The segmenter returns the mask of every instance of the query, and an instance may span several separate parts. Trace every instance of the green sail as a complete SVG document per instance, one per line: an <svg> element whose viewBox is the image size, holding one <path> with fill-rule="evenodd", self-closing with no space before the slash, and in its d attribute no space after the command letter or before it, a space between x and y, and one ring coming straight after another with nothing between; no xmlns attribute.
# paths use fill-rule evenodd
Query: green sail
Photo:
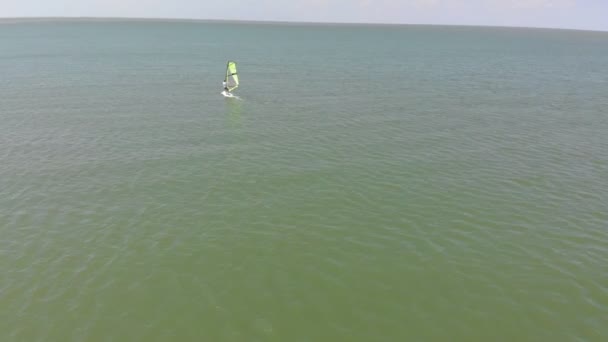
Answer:
<svg viewBox="0 0 608 342"><path fill-rule="evenodd" d="M231 91L235 89L239 86L239 80L236 68L236 62L232 61L227 62L226 76L225 78L226 86L230 92Z"/></svg>

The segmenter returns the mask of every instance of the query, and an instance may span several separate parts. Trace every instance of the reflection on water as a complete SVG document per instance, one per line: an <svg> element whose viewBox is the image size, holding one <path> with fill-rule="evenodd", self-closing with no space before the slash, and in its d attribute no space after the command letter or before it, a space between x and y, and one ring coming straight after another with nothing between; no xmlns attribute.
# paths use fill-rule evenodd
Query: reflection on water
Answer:
<svg viewBox="0 0 608 342"><path fill-rule="evenodd" d="M242 123L241 112L242 100L235 98L226 98L226 109L228 124L233 127L241 127Z"/></svg>

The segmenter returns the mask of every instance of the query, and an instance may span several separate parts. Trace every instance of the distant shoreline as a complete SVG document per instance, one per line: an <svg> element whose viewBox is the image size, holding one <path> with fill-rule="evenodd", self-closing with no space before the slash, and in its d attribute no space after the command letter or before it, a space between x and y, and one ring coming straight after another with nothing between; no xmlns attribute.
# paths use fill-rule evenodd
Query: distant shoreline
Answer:
<svg viewBox="0 0 608 342"><path fill-rule="evenodd" d="M75 22L157 22L180 23L207 23L230 24L248 24L271 25L306 26L339 26L380 27L399 27L403 26L414 27L434 27L457 28L477 28L500 29L523 29L546 30L578 31L587 32L608 33L608 31L585 29L550 27L503 26L481 25L430 24L387 23L326 22L286 21L241 20L221 19L171 18L115 17L0 17L0 24L10 24L44 22L64 22L68 21Z"/></svg>

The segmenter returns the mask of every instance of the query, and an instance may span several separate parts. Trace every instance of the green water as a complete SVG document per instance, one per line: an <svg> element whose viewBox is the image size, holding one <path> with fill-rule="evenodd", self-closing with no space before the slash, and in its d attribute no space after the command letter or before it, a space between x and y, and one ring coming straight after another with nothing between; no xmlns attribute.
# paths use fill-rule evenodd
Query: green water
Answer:
<svg viewBox="0 0 608 342"><path fill-rule="evenodd" d="M174 22L7 22L0 27L0 341L522 341L606 341L608 337L608 33L549 30L410 26L325 26ZM239 62L240 100L223 98L219 93L228 59Z"/></svg>

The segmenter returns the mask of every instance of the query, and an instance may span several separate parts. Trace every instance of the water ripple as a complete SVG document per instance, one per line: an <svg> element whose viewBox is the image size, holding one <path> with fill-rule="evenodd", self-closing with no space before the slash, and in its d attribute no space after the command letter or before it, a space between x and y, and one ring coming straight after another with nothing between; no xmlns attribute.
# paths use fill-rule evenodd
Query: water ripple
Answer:
<svg viewBox="0 0 608 342"><path fill-rule="evenodd" d="M2 104L0 110L0 286L0 341L163 340L262 341L358 340L605 340L608 290L605 277L608 260L608 122L606 118L606 37L599 33L469 28L276 26L190 23L102 22L85 23L28 23L3 27L2 39L11 48L0 51ZM217 67L225 54L238 54L243 66L242 101L228 101L216 95ZM221 37L228 35L240 41L233 46ZM282 53L268 55L280 43ZM396 81L384 92L387 78Z"/></svg>

